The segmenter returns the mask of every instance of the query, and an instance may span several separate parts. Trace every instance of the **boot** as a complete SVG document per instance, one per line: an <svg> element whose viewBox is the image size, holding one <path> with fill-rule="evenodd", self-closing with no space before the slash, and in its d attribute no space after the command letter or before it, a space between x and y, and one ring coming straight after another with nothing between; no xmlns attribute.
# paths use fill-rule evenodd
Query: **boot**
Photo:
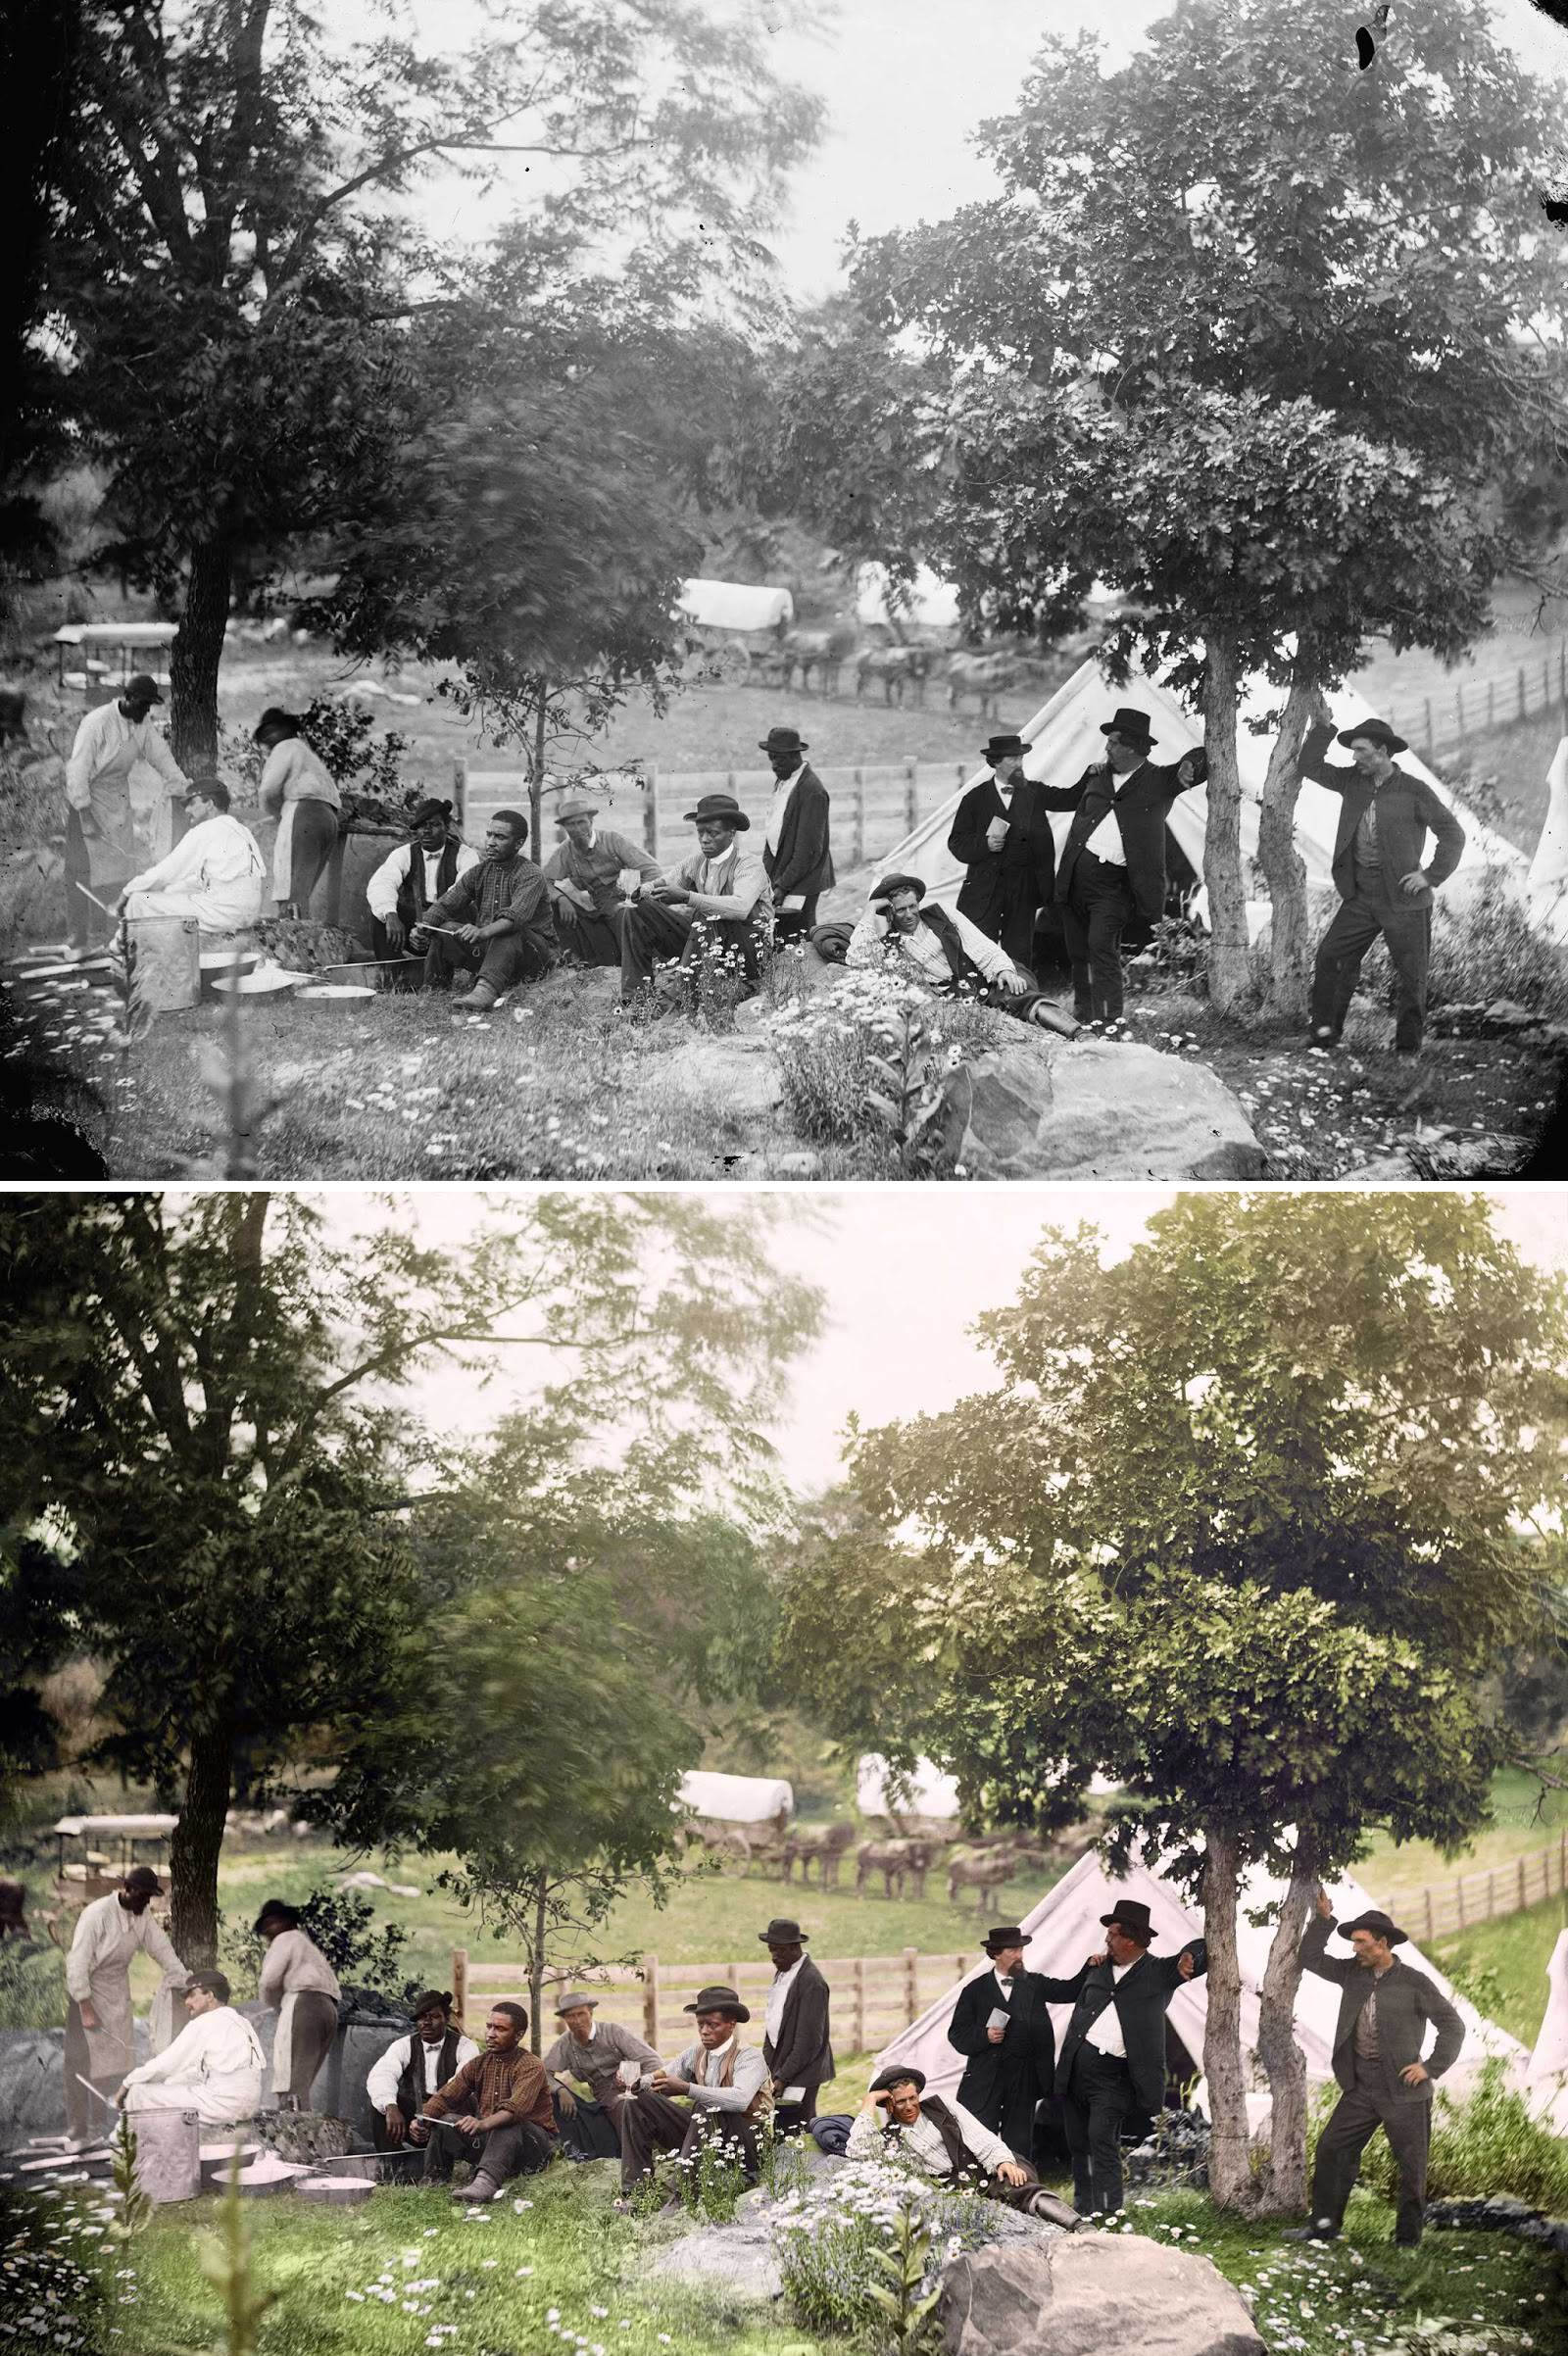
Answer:
<svg viewBox="0 0 1568 2356"><path fill-rule="evenodd" d="M456 2201L466 2203L479 2203L492 2201L500 2196L501 2186L481 2171L475 2175L470 2184L454 2191L450 2196Z"/></svg>

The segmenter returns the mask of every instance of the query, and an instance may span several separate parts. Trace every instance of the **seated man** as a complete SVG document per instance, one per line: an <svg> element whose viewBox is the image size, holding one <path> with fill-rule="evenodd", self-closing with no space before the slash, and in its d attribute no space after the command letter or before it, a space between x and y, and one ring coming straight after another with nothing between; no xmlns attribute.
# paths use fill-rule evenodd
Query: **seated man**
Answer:
<svg viewBox="0 0 1568 2356"><path fill-rule="evenodd" d="M195 2110L203 2126L227 2126L255 2115L261 2100L267 2058L254 2026L230 2006L230 1984L221 1972L204 1970L193 1973L182 1990L188 2023L164 2051L126 2074L118 2099L128 2114L151 2110Z"/></svg>
<svg viewBox="0 0 1568 2356"><path fill-rule="evenodd" d="M369 2070L366 2084L367 2096L374 2114L374 2140L378 2150L398 2149L404 2144L411 2122L423 2110L427 2095L453 2079L460 2068L478 2056L479 2046L451 2024L452 1993L426 1989L416 1996L410 2008L416 2023L414 2034L395 2039Z"/></svg>
<svg viewBox="0 0 1568 2356"><path fill-rule="evenodd" d="M540 977L559 960L559 945L550 910L549 893L540 867L523 856L528 836L528 819L516 810L496 810L487 825L483 858L435 901L410 934L412 944L425 953L425 987L446 988L453 964L477 972L467 992L453 1000L453 1006L476 1011L493 1006L515 983Z"/></svg>
<svg viewBox="0 0 1568 2356"><path fill-rule="evenodd" d="M1071 2228L1077 2222L1067 2205L1040 2187L1036 2171L961 2105L924 2094L926 2075L909 2065L893 2064L873 2079L849 2136L846 2157L855 2162L896 2155L941 2184L956 2189L962 2184L992 2198Z"/></svg>
<svg viewBox="0 0 1568 2356"><path fill-rule="evenodd" d="M670 2069L658 2068L631 2089L619 2117L623 2195L650 2174L659 2149L677 2151L684 2160L693 2158L705 2142L718 2141L739 2157L749 2185L758 2183L759 2166L755 2122L771 2108L771 2083L761 2048L740 2044L737 2026L750 2020L750 2011L732 1989L710 1985L683 2009L695 2015L698 2041L684 2049Z"/></svg>
<svg viewBox="0 0 1568 2356"><path fill-rule="evenodd" d="M520 2043L529 2027L526 2008L506 1999L493 2004L486 2023L486 2048L430 2096L408 2130L410 2142L428 2146L426 2181L450 2180L456 2156L472 2156L476 2171L469 2185L453 2193L455 2199L477 2202L498 2198L504 2184L515 2175L540 2172L558 2153L559 2141L548 2085L541 2062Z"/></svg>
<svg viewBox="0 0 1568 2356"><path fill-rule="evenodd" d="M227 785L215 776L193 780L184 799L188 828L165 859L127 880L118 906L128 918L171 916L194 918L204 934L220 935L247 929L260 918L267 875L263 854L248 828L230 814Z"/></svg>
<svg viewBox="0 0 1568 2356"><path fill-rule="evenodd" d="M1038 990L1034 978L966 917L937 906L923 907L927 890L922 878L896 873L880 880L870 894L870 906L854 927L845 959L850 967L892 970L943 997L965 996L1069 1037L1076 1034L1078 1022Z"/></svg>
<svg viewBox="0 0 1568 2356"><path fill-rule="evenodd" d="M760 973L760 943L771 937L772 894L762 859L741 849L736 838L752 823L731 795L716 793L702 797L695 810L684 814L696 827L698 852L680 867L674 881L660 879L640 889L621 928L622 1004L629 1003L652 977L656 962L677 958L685 966L707 954L734 953L754 993Z"/></svg>
<svg viewBox="0 0 1568 2356"><path fill-rule="evenodd" d="M621 932L628 906L642 884L658 882L662 869L650 854L621 834L595 826L600 806L583 792L567 795L555 813L567 838L546 862L542 872L551 888L554 917L564 953L589 965L615 966L621 962Z"/></svg>
<svg viewBox="0 0 1568 2356"><path fill-rule="evenodd" d="M409 842L396 847L374 871L366 886L366 900L370 913L373 944L377 957L384 959L410 955L409 937L433 904L478 862L478 854L451 831L452 805L428 798L411 813Z"/></svg>
<svg viewBox="0 0 1568 2356"><path fill-rule="evenodd" d="M631 2031L612 2023L599 2023L593 2018L600 1999L587 1991L563 1994L556 2015L564 2030L542 2060L552 2086L564 2148L568 2156L583 2160L620 2157L619 2116L628 2098L627 2082L659 2071L662 2065L656 2051ZM574 2093L572 2081L591 2089L587 2098Z"/></svg>

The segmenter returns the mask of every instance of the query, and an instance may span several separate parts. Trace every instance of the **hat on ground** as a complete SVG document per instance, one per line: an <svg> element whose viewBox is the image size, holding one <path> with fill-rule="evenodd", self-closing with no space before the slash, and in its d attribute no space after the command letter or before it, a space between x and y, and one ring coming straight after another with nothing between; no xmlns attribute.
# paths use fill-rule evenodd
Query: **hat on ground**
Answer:
<svg viewBox="0 0 1568 2356"><path fill-rule="evenodd" d="M418 1992L410 2001L407 2007L409 2015L416 2020L425 2012L434 2009L439 2009L450 2016L454 2000L452 1992L426 1989Z"/></svg>
<svg viewBox="0 0 1568 2356"><path fill-rule="evenodd" d="M869 897L873 903L890 899L900 891L911 889L920 901L925 897L927 889L925 882L917 876L901 873L894 873L881 879L871 890Z"/></svg>
<svg viewBox="0 0 1568 2356"><path fill-rule="evenodd" d="M759 740L760 749L767 753L799 752L803 753L808 749L807 741L803 739L798 730L789 726L774 726L763 740Z"/></svg>
<svg viewBox="0 0 1568 2356"><path fill-rule="evenodd" d="M260 1932L270 1921L277 1921L290 1930L298 1926L300 1919L299 1910L288 1902L277 1898L270 1898L264 1903L255 1920L253 1931Z"/></svg>
<svg viewBox="0 0 1568 2356"><path fill-rule="evenodd" d="M741 2022L748 2022L752 2016L749 2009L734 1990L720 1986L710 1986L699 1990L694 2000L683 2007L684 2012L695 2014L706 2012L724 2012Z"/></svg>
<svg viewBox="0 0 1568 2356"><path fill-rule="evenodd" d="M1408 749L1408 741L1396 734L1386 722L1376 718L1370 718L1339 732L1337 742L1348 746L1358 738L1370 741L1391 755Z"/></svg>
<svg viewBox="0 0 1568 2356"><path fill-rule="evenodd" d="M1114 732L1147 746L1156 741L1152 732L1148 715L1135 708L1116 708L1111 720L1101 725L1101 734L1105 735Z"/></svg>
<svg viewBox="0 0 1568 2356"><path fill-rule="evenodd" d="M1355 1931L1365 1931L1386 1941L1391 1947L1407 1942L1408 1935L1396 1926L1386 1912L1370 1907L1354 1920L1338 1925L1339 1935L1348 1939Z"/></svg>
<svg viewBox="0 0 1568 2356"><path fill-rule="evenodd" d="M444 822L451 820L453 803L432 798L421 800L410 814L408 821L411 829L419 829L430 820L439 818Z"/></svg>
<svg viewBox="0 0 1568 2356"><path fill-rule="evenodd" d="M1030 748L1027 741L1015 733L1004 733L992 736L982 751L981 758L990 763L1006 757L1022 757Z"/></svg>
<svg viewBox="0 0 1568 2356"><path fill-rule="evenodd" d="M601 806L583 791L576 791L566 795L559 805L554 814L558 820L563 821L571 817L597 815Z"/></svg>
<svg viewBox="0 0 1568 2356"><path fill-rule="evenodd" d="M555 2006L555 2015L559 2018L573 2010L587 2008L597 2008L600 2001L599 1996L589 1991L572 1990L564 1992Z"/></svg>
<svg viewBox="0 0 1568 2356"><path fill-rule="evenodd" d="M164 701L155 679L148 673L138 673L128 678L122 691L122 700L161 705Z"/></svg>
<svg viewBox="0 0 1568 2356"><path fill-rule="evenodd" d="M129 1890L161 1894L163 1886L158 1874L147 1864L139 1864L132 1867L123 1877L122 1887Z"/></svg>
<svg viewBox="0 0 1568 2356"><path fill-rule="evenodd" d="M760 1940L771 1945L780 1945L804 1942L810 1936L792 1918L773 1917L765 1929L758 1935Z"/></svg>
<svg viewBox="0 0 1568 2356"><path fill-rule="evenodd" d="M253 731L253 742L259 742L264 735L271 730L276 729L286 734L298 734L300 729L300 717L279 707L270 707L264 710Z"/></svg>
<svg viewBox="0 0 1568 2356"><path fill-rule="evenodd" d="M1027 1943L1027 1936L1020 1926L1003 1926L990 1929L983 1943L984 1952L993 1955L1006 1947L1024 1947Z"/></svg>
<svg viewBox="0 0 1568 2356"><path fill-rule="evenodd" d="M1109 1913L1100 1919L1103 1926L1117 1925L1130 1936L1148 1941L1152 1939L1152 1932L1150 1909L1147 1904L1129 1899L1118 1902Z"/></svg>
<svg viewBox="0 0 1568 2356"><path fill-rule="evenodd" d="M683 813L685 820L700 824L711 820L722 821L741 831L750 830L751 821L732 795L724 793L714 793L701 797L695 809Z"/></svg>
<svg viewBox="0 0 1568 2356"><path fill-rule="evenodd" d="M216 1970L204 1969L191 1972L180 1992L185 1995L199 1989L215 1995L220 2004L225 2005L229 2002L231 1992L230 1984L225 1975Z"/></svg>
<svg viewBox="0 0 1568 2356"><path fill-rule="evenodd" d="M918 2092L923 2092L926 2083L925 2074L915 2067L894 2064L882 2070L870 2083L868 2090L873 2093L884 2092L894 2085L906 2082L912 2082Z"/></svg>

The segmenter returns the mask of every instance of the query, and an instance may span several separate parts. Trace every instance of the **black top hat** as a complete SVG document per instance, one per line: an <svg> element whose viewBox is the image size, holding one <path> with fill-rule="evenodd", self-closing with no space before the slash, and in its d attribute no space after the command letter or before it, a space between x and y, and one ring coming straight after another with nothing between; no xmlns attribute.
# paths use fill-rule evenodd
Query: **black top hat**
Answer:
<svg viewBox="0 0 1568 2356"><path fill-rule="evenodd" d="M739 2022L748 2022L752 2016L749 2009L734 1990L717 1985L701 1988L693 2001L681 2008L688 2013L726 2012Z"/></svg>
<svg viewBox="0 0 1568 2356"><path fill-rule="evenodd" d="M921 878L909 874L894 873L883 878L875 885L869 895L870 901L875 902L889 899L902 890L912 890L920 901L926 896L927 886Z"/></svg>
<svg viewBox="0 0 1568 2356"><path fill-rule="evenodd" d="M1015 733L995 734L983 749L981 757L989 763L1007 757L1022 757L1030 749L1027 741Z"/></svg>
<svg viewBox="0 0 1568 2356"><path fill-rule="evenodd" d="M1100 1918L1103 1926L1117 1925L1130 1936L1149 1943L1152 1936L1150 1907L1143 1902L1130 1900L1119 1901L1108 1914Z"/></svg>
<svg viewBox="0 0 1568 2356"><path fill-rule="evenodd" d="M773 1917L766 1929L758 1935L760 1940L771 1945L782 1945L805 1942L810 1936L792 1918Z"/></svg>
<svg viewBox="0 0 1568 2356"><path fill-rule="evenodd" d="M121 692L121 701L162 705L164 700L152 674L140 673L129 676Z"/></svg>
<svg viewBox="0 0 1568 2356"><path fill-rule="evenodd" d="M1115 732L1147 747L1157 741L1152 732L1148 715L1135 708L1116 708L1111 720L1101 725L1101 733L1104 735Z"/></svg>
<svg viewBox="0 0 1568 2356"><path fill-rule="evenodd" d="M270 707L263 712L253 731L253 742L259 742L265 733L276 728L286 735L297 735L300 731L300 717L279 707Z"/></svg>
<svg viewBox="0 0 1568 2356"><path fill-rule="evenodd" d="M1386 1941L1391 1947L1407 1942L1408 1935L1396 1926L1389 1915L1381 1909L1369 1908L1353 1920L1337 1926L1340 1935L1348 1939L1357 1930L1365 1931Z"/></svg>
<svg viewBox="0 0 1568 2356"><path fill-rule="evenodd" d="M1004 1947L1024 1947L1027 1943L1027 1936L1020 1926L1004 1926L991 1928L983 1943L985 1952L993 1956Z"/></svg>
<svg viewBox="0 0 1568 2356"><path fill-rule="evenodd" d="M887 2091L893 2085L912 2081L917 2092L923 2092L926 2083L925 2074L913 2066L894 2064L881 2071L870 2083L868 2091L874 2093Z"/></svg>
<svg viewBox="0 0 1568 2356"><path fill-rule="evenodd" d="M726 793L712 793L701 797L695 809L682 814L687 821L699 823L710 820L719 820L729 824L739 831L750 830L751 821L734 797Z"/></svg>
<svg viewBox="0 0 1568 2356"><path fill-rule="evenodd" d="M786 726L773 726L763 740L759 740L760 748L766 753L781 752L796 752L803 753L808 749L807 742L794 727Z"/></svg>
<svg viewBox="0 0 1568 2356"><path fill-rule="evenodd" d="M1381 719L1369 718L1339 732L1337 742L1348 746L1358 738L1369 740L1391 755L1409 749L1407 742Z"/></svg>

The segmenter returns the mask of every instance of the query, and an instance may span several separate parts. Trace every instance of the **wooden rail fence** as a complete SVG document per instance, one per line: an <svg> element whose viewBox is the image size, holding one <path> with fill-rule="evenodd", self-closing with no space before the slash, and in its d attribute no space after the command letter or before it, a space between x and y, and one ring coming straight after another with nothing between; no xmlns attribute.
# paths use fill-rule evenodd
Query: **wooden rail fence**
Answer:
<svg viewBox="0 0 1568 2356"><path fill-rule="evenodd" d="M1441 1884L1392 1889L1383 1895L1380 1903L1423 1944L1477 1924L1498 1920L1568 1889L1568 1829L1567 1825L1551 1844L1492 1867L1475 1869Z"/></svg>
<svg viewBox="0 0 1568 2356"><path fill-rule="evenodd" d="M1568 733L1568 639L1559 639L1556 644L1523 662L1488 667L1456 678L1451 688L1418 698L1392 697L1385 717L1425 754L1453 752L1475 735L1515 724L1543 712L1558 709Z"/></svg>

